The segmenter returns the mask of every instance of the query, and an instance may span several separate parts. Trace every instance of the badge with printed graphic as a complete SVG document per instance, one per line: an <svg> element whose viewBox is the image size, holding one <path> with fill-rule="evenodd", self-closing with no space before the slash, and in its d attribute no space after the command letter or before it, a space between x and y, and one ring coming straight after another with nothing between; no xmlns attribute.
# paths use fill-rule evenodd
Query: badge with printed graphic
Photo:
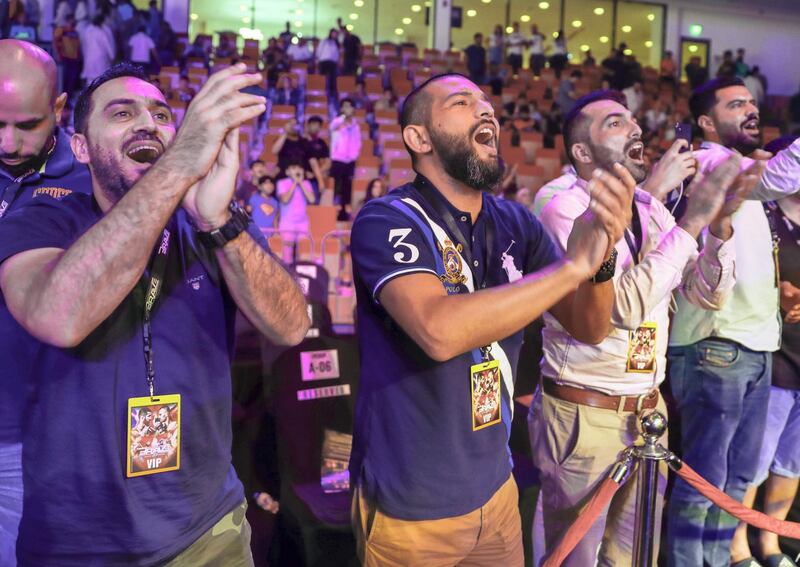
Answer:
<svg viewBox="0 0 800 567"><path fill-rule="evenodd" d="M501 421L501 371L497 359L479 364L472 365L470 369L471 381L472 411L472 427L474 431L493 425Z"/></svg>
<svg viewBox="0 0 800 567"><path fill-rule="evenodd" d="M452 284L461 284L466 282L467 278L462 273L462 261L459 253L461 250L461 245L454 246L450 240L444 239L444 246L438 245L441 251L445 274L440 277L443 281Z"/></svg>
<svg viewBox="0 0 800 567"><path fill-rule="evenodd" d="M629 332L629 344L627 362L627 372L640 373L651 373L655 371L656 349L656 332L657 326L655 322L645 322L635 330Z"/></svg>
<svg viewBox="0 0 800 567"><path fill-rule="evenodd" d="M163 396L132 398L128 400L127 463L127 477L133 477L178 470L180 466L180 394Z"/></svg>

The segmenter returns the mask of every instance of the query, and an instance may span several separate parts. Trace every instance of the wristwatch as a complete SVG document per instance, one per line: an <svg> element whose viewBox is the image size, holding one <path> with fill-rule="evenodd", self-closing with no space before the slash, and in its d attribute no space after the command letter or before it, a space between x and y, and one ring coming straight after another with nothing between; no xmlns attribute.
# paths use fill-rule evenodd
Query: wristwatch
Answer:
<svg viewBox="0 0 800 567"><path fill-rule="evenodd" d="M211 249L220 248L235 238L246 229L249 223L250 219L249 215L240 207L233 202L229 208L232 217L222 226L209 232L198 231L198 239L206 248Z"/></svg>
<svg viewBox="0 0 800 567"><path fill-rule="evenodd" d="M593 283L603 283L613 278L615 271L617 256L617 249L613 248L609 259L602 263L599 269L596 273L590 280Z"/></svg>

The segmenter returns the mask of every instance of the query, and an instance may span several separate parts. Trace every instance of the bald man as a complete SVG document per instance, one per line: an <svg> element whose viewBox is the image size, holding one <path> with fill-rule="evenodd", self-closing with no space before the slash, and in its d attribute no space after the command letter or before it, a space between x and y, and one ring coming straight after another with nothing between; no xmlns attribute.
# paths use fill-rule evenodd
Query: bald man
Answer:
<svg viewBox="0 0 800 567"><path fill-rule="evenodd" d="M56 89L56 64L45 51L28 42L7 39L0 41L0 224L9 212L34 199L60 199L73 191L91 192L91 181L87 167L75 161L68 137L56 127L67 98L65 92L59 95ZM0 293L0 363L2 377L0 381L0 566L15 565L15 544L22 505L21 446L21 424L25 385L30 363L38 343L21 328L9 313L4 298Z"/></svg>

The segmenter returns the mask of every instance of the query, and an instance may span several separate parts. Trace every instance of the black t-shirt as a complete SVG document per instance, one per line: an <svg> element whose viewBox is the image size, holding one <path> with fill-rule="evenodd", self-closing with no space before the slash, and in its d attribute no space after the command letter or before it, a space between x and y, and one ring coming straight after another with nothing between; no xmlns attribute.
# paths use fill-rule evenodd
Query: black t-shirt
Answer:
<svg viewBox="0 0 800 567"><path fill-rule="evenodd" d="M306 171L310 171L309 160L310 156L308 140L302 137L294 140L287 138L278 154L278 159L279 177L284 177L286 168L289 163L298 161L302 162L303 166Z"/></svg>
<svg viewBox="0 0 800 567"><path fill-rule="evenodd" d="M776 386L788 389L800 389L800 323L783 323L781 349L774 354L772 383ZM800 287L800 227L787 218L778 207L776 211L776 229L780 239L779 250L780 280L789 282L796 287Z"/></svg>
<svg viewBox="0 0 800 567"><path fill-rule="evenodd" d="M308 158L324 159L330 157L329 145L321 138L307 139Z"/></svg>

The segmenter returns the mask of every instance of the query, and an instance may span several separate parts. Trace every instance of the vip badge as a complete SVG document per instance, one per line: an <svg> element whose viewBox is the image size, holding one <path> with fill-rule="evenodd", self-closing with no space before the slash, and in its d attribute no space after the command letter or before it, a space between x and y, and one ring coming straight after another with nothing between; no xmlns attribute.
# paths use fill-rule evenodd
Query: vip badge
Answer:
<svg viewBox="0 0 800 567"><path fill-rule="evenodd" d="M440 277L442 281L455 285L465 283L467 279L462 273L462 261L459 253L461 252L461 245L454 246L450 240L444 239L444 247L439 245L442 254L442 258L444 266L445 274Z"/></svg>

